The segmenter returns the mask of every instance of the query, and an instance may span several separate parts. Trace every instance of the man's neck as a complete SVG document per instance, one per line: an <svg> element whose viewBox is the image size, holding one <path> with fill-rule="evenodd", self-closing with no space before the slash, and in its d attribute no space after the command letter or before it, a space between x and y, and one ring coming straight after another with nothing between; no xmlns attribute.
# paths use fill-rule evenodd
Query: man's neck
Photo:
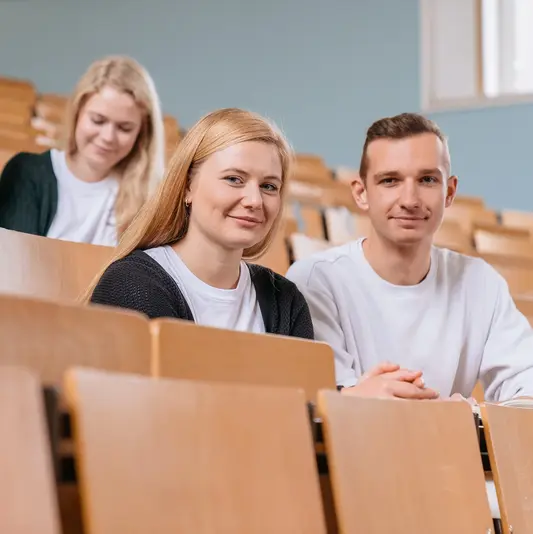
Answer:
<svg viewBox="0 0 533 534"><path fill-rule="evenodd" d="M369 237L363 241L362 245L364 256L374 271L383 279L392 284L406 286L418 284L426 277L430 269L431 257L431 240L412 244L399 246L378 236L376 232L372 231Z"/></svg>
<svg viewBox="0 0 533 534"><path fill-rule="evenodd" d="M201 280L210 286L222 289L232 289L237 286L240 275L240 262L242 258L242 251L230 251L224 250L209 241L203 236L198 235L192 236L190 230L187 235L182 240L171 246L180 257L190 271Z"/></svg>

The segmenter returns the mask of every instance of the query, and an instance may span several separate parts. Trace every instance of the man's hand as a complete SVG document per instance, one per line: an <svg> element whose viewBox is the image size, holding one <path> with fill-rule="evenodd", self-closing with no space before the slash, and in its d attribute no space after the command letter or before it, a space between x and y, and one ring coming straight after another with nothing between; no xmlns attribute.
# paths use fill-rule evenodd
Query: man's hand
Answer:
<svg viewBox="0 0 533 534"><path fill-rule="evenodd" d="M419 399L437 399L439 396L438 392L425 387L421 371L413 371L400 368L399 365L387 362L384 362L373 368L363 375L355 386L342 389L341 394L365 397L382 398Z"/></svg>

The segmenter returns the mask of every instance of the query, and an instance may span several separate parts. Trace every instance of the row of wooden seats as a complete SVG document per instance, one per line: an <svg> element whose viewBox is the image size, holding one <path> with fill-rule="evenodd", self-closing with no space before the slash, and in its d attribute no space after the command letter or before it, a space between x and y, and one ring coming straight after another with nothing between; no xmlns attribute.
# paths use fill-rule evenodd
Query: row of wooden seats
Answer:
<svg viewBox="0 0 533 534"><path fill-rule="evenodd" d="M231 381L302 388L311 401L319 388L335 388L333 353L328 344L300 339L265 334L261 335L199 326L187 321L164 319L150 321L143 315L135 312L100 306L81 306L0 294L0 365L22 365L33 370L45 384L59 384L66 369L72 366L85 366L111 371L134 373L156 377L163 377Z"/></svg>
<svg viewBox="0 0 533 534"><path fill-rule="evenodd" d="M334 391L319 391L316 415L322 420L332 493L327 496L319 479L305 395L296 389L184 380L160 380L79 368L68 370L64 383L65 402L73 416L84 534L203 532L399 533L454 533L494 532L471 408L465 403L391 401L345 397ZM60 514L55 492L53 468L39 379L28 370L0 367L0 422L5 452L0 457L3 512L0 516L0 531L48 534L60 533ZM533 475L525 467L531 462L533 415L531 411L488 405L482 408L505 532L530 532L533 527L533 513L528 503L533 496ZM333 499L333 515L328 523L326 498ZM74 534L71 525L63 521L63 534Z"/></svg>
<svg viewBox="0 0 533 534"><path fill-rule="evenodd" d="M0 229L0 255L8 260L0 262L0 293L16 294L63 301L76 301L97 274L110 259L114 248L83 244L51 239ZM286 272L292 260L301 258L330 246L328 242L321 240L314 240L303 235L295 233L291 221L287 219L287 229L279 232L271 248L260 258L256 261L282 274ZM480 255L494 266L506 279L514 296L527 302L527 296L533 292L533 266L526 260L515 259L501 254L484 254Z"/></svg>

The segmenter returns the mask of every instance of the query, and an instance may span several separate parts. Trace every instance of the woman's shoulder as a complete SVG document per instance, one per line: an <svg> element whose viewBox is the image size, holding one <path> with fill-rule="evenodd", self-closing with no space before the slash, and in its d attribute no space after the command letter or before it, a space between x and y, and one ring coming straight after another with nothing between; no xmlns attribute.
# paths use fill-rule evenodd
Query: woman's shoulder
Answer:
<svg viewBox="0 0 533 534"><path fill-rule="evenodd" d="M91 303L108 305L135 310L145 314L150 318L167 317L186 318L186 314L183 310L182 298L176 285L172 279L159 264L142 250L136 250L126 256L111 263L100 278L92 293Z"/></svg>
<svg viewBox="0 0 533 534"><path fill-rule="evenodd" d="M133 252L111 263L103 275L115 277L130 276L137 277L141 280L150 280L155 283L162 280L164 282L171 278L161 266L158 262L151 257L142 250L134 250Z"/></svg>
<svg viewBox="0 0 533 534"><path fill-rule="evenodd" d="M256 291L273 292L280 297L291 298L300 297L301 295L295 283L291 281L284 276L262 265L251 263L247 263L250 270L252 281L256 287Z"/></svg>
<svg viewBox="0 0 533 534"><path fill-rule="evenodd" d="M21 152L14 155L6 164L1 176L4 176L15 173L19 176L16 177L36 178L43 181L47 178L55 178L51 157L51 150L40 153Z"/></svg>

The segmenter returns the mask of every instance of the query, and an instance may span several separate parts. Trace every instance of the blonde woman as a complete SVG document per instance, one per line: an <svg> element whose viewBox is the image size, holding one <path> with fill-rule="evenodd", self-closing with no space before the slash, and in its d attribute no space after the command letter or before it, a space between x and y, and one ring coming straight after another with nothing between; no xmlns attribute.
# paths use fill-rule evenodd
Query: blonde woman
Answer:
<svg viewBox="0 0 533 534"><path fill-rule="evenodd" d="M133 60L125 57L110 57L94 62L79 81L70 102L67 118L65 150L53 149L41 154L19 153L8 162L0 179L0 227L37 235L79 242L113 246L146 200L149 193L162 176L164 161L163 125L160 105L153 81L143 67Z"/></svg>
<svg viewBox="0 0 533 534"><path fill-rule="evenodd" d="M85 301L137 310L151 318L168 317L194 321L199 324L235 330L272 333L313 339L313 329L307 304L295 285L266 268L243 261L259 256L269 245L280 221L290 162L292 154L283 136L274 126L258 115L238 109L223 109L205 116L185 136L173 157L166 177L158 191L144 207L122 237L114 259L93 288L85 296Z"/></svg>

